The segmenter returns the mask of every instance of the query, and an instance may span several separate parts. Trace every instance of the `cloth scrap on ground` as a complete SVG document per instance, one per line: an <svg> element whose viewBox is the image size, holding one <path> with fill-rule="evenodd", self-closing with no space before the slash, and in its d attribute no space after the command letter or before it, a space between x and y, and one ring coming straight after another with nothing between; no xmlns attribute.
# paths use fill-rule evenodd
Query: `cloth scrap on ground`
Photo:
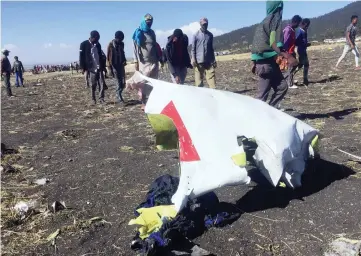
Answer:
<svg viewBox="0 0 361 256"><path fill-rule="evenodd" d="M229 207L232 204L220 203L215 193L211 192L197 198L188 202L187 206L183 209L175 216L167 215L173 218L162 218L163 213L156 210L160 209L169 208L174 205L168 205L173 195L176 191L179 183L179 178L165 175L158 178L153 182L149 191L146 197L146 201L140 204L136 209L135 215L139 218L148 209L152 214L147 216L145 223L159 223L158 220L162 219L162 224L153 228L140 230L133 239L131 246L133 250L142 255L166 255L178 246L183 249L187 247L183 244L192 244L188 249L189 250L195 246L189 239L193 239L203 234L208 229L212 227L220 227L229 224L239 218L240 214L236 208ZM136 224L132 220L130 224ZM137 224L141 223L140 218ZM160 213L155 215L153 213Z"/></svg>

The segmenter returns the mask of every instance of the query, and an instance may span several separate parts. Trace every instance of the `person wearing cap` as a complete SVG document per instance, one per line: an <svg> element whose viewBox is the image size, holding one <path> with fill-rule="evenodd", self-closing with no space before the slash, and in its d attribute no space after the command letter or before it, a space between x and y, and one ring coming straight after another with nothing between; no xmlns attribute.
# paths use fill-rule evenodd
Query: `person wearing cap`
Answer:
<svg viewBox="0 0 361 256"><path fill-rule="evenodd" d="M151 78L158 79L159 71L159 64L160 58L157 45L155 32L151 29L153 22L153 18L150 14L146 14L143 18L139 27L135 31L132 36L134 47L134 57L135 69L144 75ZM146 101L146 96L140 88L139 93L141 99L142 105L142 109L144 109Z"/></svg>
<svg viewBox="0 0 361 256"><path fill-rule="evenodd" d="M15 60L13 66L12 70L16 77L16 87L20 87L20 85L21 83L22 88L23 86L24 88L23 81L23 74L25 71L23 65L21 61L19 61L18 56L15 56L14 59ZM20 80L20 84L19 83L19 79Z"/></svg>
<svg viewBox="0 0 361 256"><path fill-rule="evenodd" d="M267 101L271 88L275 91L274 92L269 103L272 106L276 107L284 97L288 90L288 86L279 66L276 61L277 56L284 58L288 61L288 64L297 64L295 58L287 52L282 52L282 23L283 1L276 1L268 0L266 3L267 16L256 28L252 46L251 62L253 62L252 73L256 74L259 78L257 98L263 101Z"/></svg>
<svg viewBox="0 0 361 256"><path fill-rule="evenodd" d="M100 77L103 77L101 73L104 69L102 58L102 51L100 43L99 44L100 35L98 31L92 31L88 40L83 41L80 45L80 49L79 62L80 68L85 75L87 84L89 87L88 80L90 78L91 88L91 95L93 104L96 104L96 100L95 93L99 83L99 99L100 103L104 103L104 83L99 81Z"/></svg>
<svg viewBox="0 0 361 256"><path fill-rule="evenodd" d="M208 29L208 19L203 17L200 21L201 28L197 31L193 37L192 44L191 52L193 65L195 69L195 86L199 87L203 87L203 80L205 75L208 84L210 88L215 88L215 69L217 66L213 45L213 35Z"/></svg>
<svg viewBox="0 0 361 256"><path fill-rule="evenodd" d="M9 97L13 97L13 96L10 85L10 77L12 69L11 66L10 62L8 58L10 51L6 49L4 49L3 51L2 49L1 67L1 76L5 77L4 78L4 82L7 92L7 96Z"/></svg>
<svg viewBox="0 0 361 256"><path fill-rule="evenodd" d="M183 33L181 29L175 29L172 36L168 37L168 42L166 46L166 50L165 52L168 65L168 68L170 72L173 83L184 84L185 79L187 74L187 68L192 68L190 57L188 51L188 37Z"/></svg>
<svg viewBox="0 0 361 256"><path fill-rule="evenodd" d="M124 33L121 31L117 31L115 34L115 38L110 42L107 48L107 67L109 68L111 75L117 79L117 83L116 94L117 98L120 103L124 103L124 100L122 96L122 93L125 86L125 73L126 59L124 49Z"/></svg>

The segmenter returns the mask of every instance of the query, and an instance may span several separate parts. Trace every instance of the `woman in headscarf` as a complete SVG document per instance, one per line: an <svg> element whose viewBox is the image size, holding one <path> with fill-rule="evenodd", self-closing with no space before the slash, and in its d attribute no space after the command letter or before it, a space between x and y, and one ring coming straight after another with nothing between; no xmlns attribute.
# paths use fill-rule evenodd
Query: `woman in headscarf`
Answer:
<svg viewBox="0 0 361 256"><path fill-rule="evenodd" d="M279 66L276 62L277 56L280 56L288 60L289 65L295 64L296 61L289 53L283 52L281 47L283 46L282 39L282 23L283 1L274 1L268 0L266 4L267 17L257 26L255 33L252 46L252 52L251 59L254 65L253 64L252 72L259 76L259 90L257 98L266 102L271 88L275 91L274 92L269 103L272 106L277 106L284 97L288 89L287 83L283 76Z"/></svg>
<svg viewBox="0 0 361 256"><path fill-rule="evenodd" d="M134 51L134 59L136 71L140 72L144 75L148 77L158 79L160 57L157 48L156 37L155 33L151 28L153 22L153 18L150 14L146 14L143 19L139 27L135 31L133 35ZM142 105L142 109L144 109L146 101L146 95L140 87L139 91L139 95L141 99Z"/></svg>

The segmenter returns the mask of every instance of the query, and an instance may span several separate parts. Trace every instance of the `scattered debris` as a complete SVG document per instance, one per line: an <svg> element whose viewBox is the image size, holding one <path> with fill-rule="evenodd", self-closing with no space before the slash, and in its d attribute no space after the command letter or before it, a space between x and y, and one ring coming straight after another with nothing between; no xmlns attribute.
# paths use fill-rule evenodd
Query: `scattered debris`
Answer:
<svg viewBox="0 0 361 256"><path fill-rule="evenodd" d="M353 240L342 237L335 240L331 243L329 251L328 251L323 255L326 256L357 256L361 255L361 240Z"/></svg>
<svg viewBox="0 0 361 256"><path fill-rule="evenodd" d="M54 213L65 209L67 208L64 201L55 201L51 206L52 209Z"/></svg>
<svg viewBox="0 0 361 256"><path fill-rule="evenodd" d="M32 182L35 184L40 185L44 185L50 181L49 179L45 178L40 178L42 179L38 179Z"/></svg>
<svg viewBox="0 0 361 256"><path fill-rule="evenodd" d="M35 209L40 207L40 203L38 201L34 200L31 200L27 202L22 201L18 202L13 208L16 212L16 213L20 215L21 219L23 219L30 213L35 211Z"/></svg>
<svg viewBox="0 0 361 256"><path fill-rule="evenodd" d="M50 242L50 241L54 241L56 238L60 233L60 229L57 229L57 230L48 236L46 240Z"/></svg>
<svg viewBox="0 0 361 256"><path fill-rule="evenodd" d="M352 157L357 158L355 159L361 160L361 157L359 156L354 155L345 151L339 149L337 150Z"/></svg>
<svg viewBox="0 0 361 256"><path fill-rule="evenodd" d="M120 151L125 152L133 152L134 150L134 148L129 146L122 146L121 148L120 146Z"/></svg>

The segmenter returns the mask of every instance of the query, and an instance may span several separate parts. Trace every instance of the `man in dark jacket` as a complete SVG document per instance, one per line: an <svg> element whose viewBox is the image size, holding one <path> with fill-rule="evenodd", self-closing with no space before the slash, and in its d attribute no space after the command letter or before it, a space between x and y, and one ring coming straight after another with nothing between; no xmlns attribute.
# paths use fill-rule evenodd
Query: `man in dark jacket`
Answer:
<svg viewBox="0 0 361 256"><path fill-rule="evenodd" d="M8 56L10 51L9 51L5 49L1 51L3 55L1 59L1 76L4 77L4 82L7 92L7 96L9 97L13 97L13 96L10 85L11 66Z"/></svg>
<svg viewBox="0 0 361 256"><path fill-rule="evenodd" d="M190 57L188 51L188 36L184 35L181 29L175 29L172 36L168 37L168 42L166 46L166 51L165 51L167 63L168 63L168 68L171 74L172 82L179 84L184 84L185 79L187 75L187 68L192 68Z"/></svg>
<svg viewBox="0 0 361 256"><path fill-rule="evenodd" d="M104 64L102 60L102 51L100 43L99 44L100 35L98 31L91 31L89 40L86 40L80 44L80 49L79 62L81 71L86 74L85 76L89 78L91 83L92 98L93 104L96 104L96 100L95 93L98 83L99 83L99 97L100 103L104 103L104 83L100 82L99 81L101 74L100 74L104 68Z"/></svg>
<svg viewBox="0 0 361 256"><path fill-rule="evenodd" d="M16 87L20 87L19 82L20 79L20 83L24 88L23 81L23 74L25 70L24 69L23 65L21 61L19 61L17 56L14 57L15 60L13 65L13 69L12 70L14 74L15 72L16 80Z"/></svg>
<svg viewBox="0 0 361 256"><path fill-rule="evenodd" d="M125 86L125 69L126 61L124 49L124 35L122 31L117 31L115 34L115 38L109 44L107 48L107 67L109 68L111 75L117 79L117 83L116 94L117 98L120 103L124 103L124 100L122 96L122 92Z"/></svg>

